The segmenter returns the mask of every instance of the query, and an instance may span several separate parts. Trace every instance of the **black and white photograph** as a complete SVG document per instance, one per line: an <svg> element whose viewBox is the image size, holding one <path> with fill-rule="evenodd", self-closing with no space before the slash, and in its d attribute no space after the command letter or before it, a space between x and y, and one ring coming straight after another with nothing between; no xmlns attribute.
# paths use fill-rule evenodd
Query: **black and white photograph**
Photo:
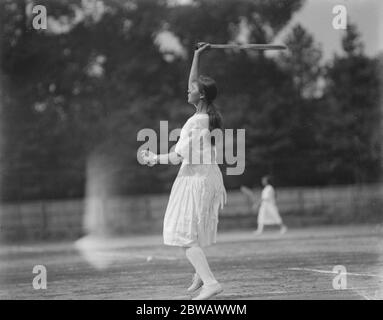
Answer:
<svg viewBox="0 0 383 320"><path fill-rule="evenodd" d="M250 311L251 300L383 300L383 1L375 0L0 0L0 300L134 300L136 304L129 312L133 315L179 318L186 315L230 315L233 319Z"/></svg>

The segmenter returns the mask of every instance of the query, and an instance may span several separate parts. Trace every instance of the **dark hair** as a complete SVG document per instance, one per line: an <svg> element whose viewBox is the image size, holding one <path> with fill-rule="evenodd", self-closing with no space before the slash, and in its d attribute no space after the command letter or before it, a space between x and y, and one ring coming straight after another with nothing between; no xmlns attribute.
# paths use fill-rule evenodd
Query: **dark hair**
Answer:
<svg viewBox="0 0 383 320"><path fill-rule="evenodd" d="M273 184L272 179L273 178L269 175L266 175L262 177L262 180L266 180L266 183L271 185Z"/></svg>
<svg viewBox="0 0 383 320"><path fill-rule="evenodd" d="M223 121L221 113L217 109L213 102L217 95L217 89L216 82L211 78L207 76L201 75L198 78L197 83L199 92L204 95L204 98L207 103L207 113L209 117L209 130L212 131L215 129L219 129L223 130ZM216 140L212 136L212 144L214 145Z"/></svg>

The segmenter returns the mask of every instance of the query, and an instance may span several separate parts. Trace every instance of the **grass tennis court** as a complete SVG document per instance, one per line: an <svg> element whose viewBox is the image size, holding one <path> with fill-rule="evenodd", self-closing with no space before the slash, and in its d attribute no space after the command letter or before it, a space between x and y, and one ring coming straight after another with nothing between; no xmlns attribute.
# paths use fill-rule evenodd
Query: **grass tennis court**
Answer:
<svg viewBox="0 0 383 320"><path fill-rule="evenodd" d="M363 226L321 227L298 229L291 229L283 236L272 230L259 237L254 237L251 230L218 233L218 243L207 250L208 259L217 278L224 287L224 292L216 299L383 299L383 225L365 225ZM162 246L162 236L141 236L94 241L84 239L76 244L72 242L42 244L42 243L0 246L0 299L189 299L186 290L190 282L193 270L179 248ZM32 286L33 275L32 270L35 265L44 265L47 270L47 290L34 290ZM347 270L347 290L334 290L332 283L336 274L331 271L335 265L344 265Z"/></svg>

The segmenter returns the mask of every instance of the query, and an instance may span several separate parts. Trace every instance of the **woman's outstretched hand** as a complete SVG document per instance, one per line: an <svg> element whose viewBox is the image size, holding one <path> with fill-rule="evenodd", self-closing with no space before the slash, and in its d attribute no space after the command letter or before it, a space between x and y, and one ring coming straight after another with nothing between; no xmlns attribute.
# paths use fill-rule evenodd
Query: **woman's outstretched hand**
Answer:
<svg viewBox="0 0 383 320"><path fill-rule="evenodd" d="M152 166L156 164L156 155L152 152L148 150L142 150L141 153L141 155L143 159L145 164L149 166Z"/></svg>
<svg viewBox="0 0 383 320"><path fill-rule="evenodd" d="M209 49L210 48L210 44L208 43L203 42L199 42L196 46L196 48L195 53L199 54Z"/></svg>

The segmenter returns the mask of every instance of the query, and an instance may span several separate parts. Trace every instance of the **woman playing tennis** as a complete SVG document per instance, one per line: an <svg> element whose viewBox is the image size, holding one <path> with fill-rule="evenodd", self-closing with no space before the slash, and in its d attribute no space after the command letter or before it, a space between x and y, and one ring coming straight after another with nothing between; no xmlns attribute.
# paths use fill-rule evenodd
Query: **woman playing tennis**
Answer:
<svg viewBox="0 0 383 320"><path fill-rule="evenodd" d="M207 261L203 248L216 242L218 218L218 213L226 201L226 192L221 171L216 161L216 152L215 145L217 140L213 140L210 134L213 130L223 130L222 118L213 103L217 95L216 83L212 78L198 74L198 66L201 53L209 48L209 44L203 43L195 50L188 83L188 102L196 107L196 111L186 122L181 130L180 137L172 153L157 155L149 151L141 151L144 162L151 166L160 163L182 163L175 181L172 187L164 219L163 231L164 245L178 246L183 248L187 258L195 269L191 286L187 289L189 293L194 293L201 288L201 292L193 300L201 300L208 299L222 292L223 289L214 276Z"/></svg>

